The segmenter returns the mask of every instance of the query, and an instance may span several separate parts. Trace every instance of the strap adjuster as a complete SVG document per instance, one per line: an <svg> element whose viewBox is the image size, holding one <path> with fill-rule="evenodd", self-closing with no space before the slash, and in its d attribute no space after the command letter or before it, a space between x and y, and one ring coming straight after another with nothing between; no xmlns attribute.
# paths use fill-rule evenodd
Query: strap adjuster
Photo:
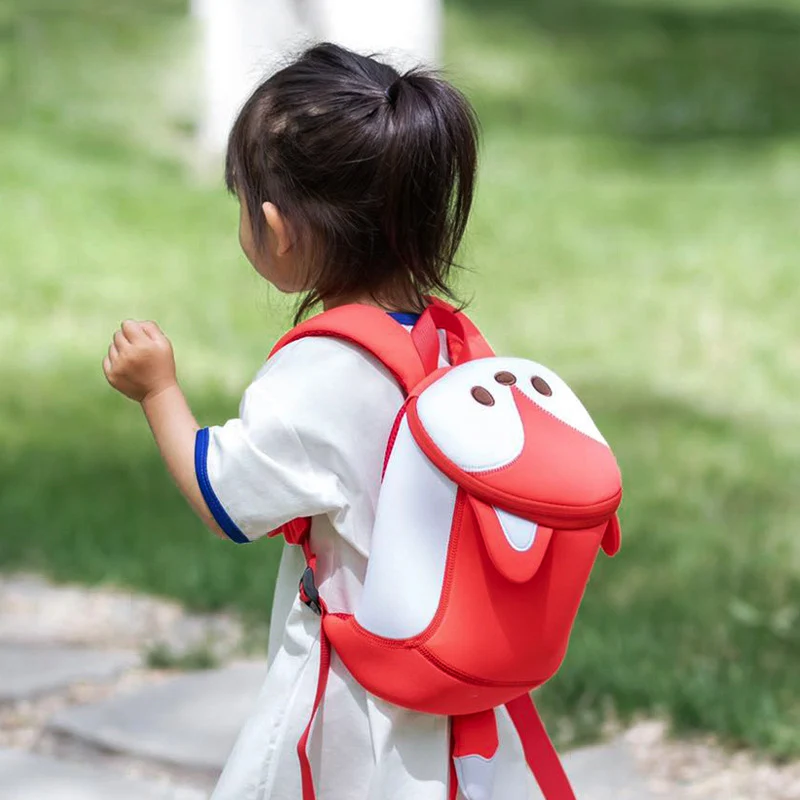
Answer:
<svg viewBox="0 0 800 800"><path fill-rule="evenodd" d="M299 594L302 602L317 615L321 615L322 612L319 593L316 586L313 569L309 565L305 570L300 581L299 588Z"/></svg>

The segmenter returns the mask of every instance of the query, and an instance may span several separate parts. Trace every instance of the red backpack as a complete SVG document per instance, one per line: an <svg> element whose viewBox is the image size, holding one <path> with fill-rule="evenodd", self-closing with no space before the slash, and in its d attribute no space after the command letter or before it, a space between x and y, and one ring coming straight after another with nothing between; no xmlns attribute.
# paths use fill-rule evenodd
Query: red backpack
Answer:
<svg viewBox="0 0 800 800"><path fill-rule="evenodd" d="M520 736L525 757L547 800L574 800L572 789L529 695L559 668L589 575L600 548L612 556L620 547L620 530L616 513L621 500L621 476L614 456L580 401L560 378L542 365L519 358L498 358L468 317L435 299L410 333L378 308L354 305L332 309L296 327L280 340L273 351L306 336L332 336L358 345L386 366L407 395L389 439L364 589L354 614L329 614L314 581L315 559L309 543L310 520L295 520L274 533L303 548L308 566L299 585L302 601L322 617L320 675L312 718L298 746L304 800L316 799L306 748L313 719L324 696L332 647L357 681L370 693L405 708L452 718L450 798L460 789L465 800L491 799L498 738L494 709L504 704ZM445 334L450 366L439 367L440 330Z"/></svg>

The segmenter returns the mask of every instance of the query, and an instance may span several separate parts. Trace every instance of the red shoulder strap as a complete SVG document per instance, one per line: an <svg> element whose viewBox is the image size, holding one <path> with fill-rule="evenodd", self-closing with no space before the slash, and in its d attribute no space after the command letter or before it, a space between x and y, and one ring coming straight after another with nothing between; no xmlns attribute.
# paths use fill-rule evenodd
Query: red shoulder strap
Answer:
<svg viewBox="0 0 800 800"><path fill-rule="evenodd" d="M486 357L495 355L477 328L465 315L443 301L432 298L430 307L421 317L411 335L384 311L376 307L356 304L341 306L322 313L296 326L280 339L271 352L270 357L290 343L309 336L326 336L345 340L357 345L372 355L388 369L407 394L437 366L439 347L437 329L445 329L454 364L477 357Z"/></svg>
<svg viewBox="0 0 800 800"><path fill-rule="evenodd" d="M341 339L357 345L372 355L386 367L404 390L406 394L426 376L425 368L409 333L385 312L376 307L352 304L328 310L298 325L281 338L271 352L270 357L290 343L309 336L323 336Z"/></svg>

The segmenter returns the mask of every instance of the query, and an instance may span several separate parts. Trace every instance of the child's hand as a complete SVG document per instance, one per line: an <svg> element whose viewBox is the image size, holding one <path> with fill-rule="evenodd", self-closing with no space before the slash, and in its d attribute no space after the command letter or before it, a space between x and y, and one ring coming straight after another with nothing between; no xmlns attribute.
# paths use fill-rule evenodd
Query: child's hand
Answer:
<svg viewBox="0 0 800 800"><path fill-rule="evenodd" d="M138 322L129 320L123 323L120 330L115 333L107 355L103 362L103 369L106 377L111 386L131 399L141 403L146 398L177 384L175 362L171 343L154 322Z"/></svg>

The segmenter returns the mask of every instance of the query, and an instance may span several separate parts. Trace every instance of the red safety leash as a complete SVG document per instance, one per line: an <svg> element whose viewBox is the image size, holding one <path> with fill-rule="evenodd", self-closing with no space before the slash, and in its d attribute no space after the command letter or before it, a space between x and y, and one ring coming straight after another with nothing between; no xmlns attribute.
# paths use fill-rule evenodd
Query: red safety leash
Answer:
<svg viewBox="0 0 800 800"><path fill-rule="evenodd" d="M530 695L526 694L506 704L506 708L520 737L526 760L546 800L577 800L562 765L537 711Z"/></svg>
<svg viewBox="0 0 800 800"><path fill-rule="evenodd" d="M324 604L320 600L321 605L320 624L320 662L317 689L311 715L307 726L299 741L297 750L299 758L302 784L303 800L316 800L312 770L307 751L308 740L319 708L322 702L327 685L331 661L331 649L329 640L324 631L323 621L326 614Z"/></svg>

